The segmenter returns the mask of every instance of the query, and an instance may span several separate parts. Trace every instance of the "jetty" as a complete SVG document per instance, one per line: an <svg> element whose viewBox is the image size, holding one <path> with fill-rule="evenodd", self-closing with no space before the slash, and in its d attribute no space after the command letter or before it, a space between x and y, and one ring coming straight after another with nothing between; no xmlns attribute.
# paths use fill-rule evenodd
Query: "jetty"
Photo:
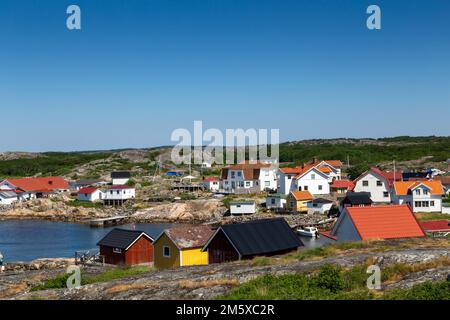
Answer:
<svg viewBox="0 0 450 320"><path fill-rule="evenodd" d="M91 227L102 227L106 226L115 225L122 223L127 219L128 219L128 216L119 215L117 216L105 218L95 219L89 221Z"/></svg>

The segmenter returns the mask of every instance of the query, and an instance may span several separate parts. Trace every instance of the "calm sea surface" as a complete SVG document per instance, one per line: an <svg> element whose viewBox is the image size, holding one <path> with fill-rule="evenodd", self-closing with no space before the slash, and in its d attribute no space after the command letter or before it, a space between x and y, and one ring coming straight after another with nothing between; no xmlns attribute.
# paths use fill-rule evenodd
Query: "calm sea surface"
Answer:
<svg viewBox="0 0 450 320"><path fill-rule="evenodd" d="M73 257L75 251L84 250L97 249L96 244L100 239L114 227L100 228L92 228L88 225L76 223L60 222L54 222L38 220L11 220L9 221L0 221L0 251L4 254L5 262L20 261L28 261L39 258L64 257ZM166 228L174 225L172 224L157 224L143 223L141 224L130 224L117 226L126 229L134 229L144 231L155 238Z"/></svg>

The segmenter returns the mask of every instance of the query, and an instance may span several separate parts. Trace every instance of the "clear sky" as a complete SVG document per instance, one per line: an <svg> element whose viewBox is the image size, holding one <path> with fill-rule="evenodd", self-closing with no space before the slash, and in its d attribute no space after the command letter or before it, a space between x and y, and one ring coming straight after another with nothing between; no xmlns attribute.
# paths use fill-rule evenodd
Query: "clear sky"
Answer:
<svg viewBox="0 0 450 320"><path fill-rule="evenodd" d="M370 0L107 0L0 0L0 104L2 131L0 151L82 150L169 145L171 132L177 128L193 129L193 120L203 120L204 128L279 128L281 141L315 138L350 137L380 137L398 135L450 135L450 0ZM70 31L66 28L66 9L72 3L81 7L82 30ZM382 30L368 30L366 8L371 4L380 5L382 12Z"/></svg>

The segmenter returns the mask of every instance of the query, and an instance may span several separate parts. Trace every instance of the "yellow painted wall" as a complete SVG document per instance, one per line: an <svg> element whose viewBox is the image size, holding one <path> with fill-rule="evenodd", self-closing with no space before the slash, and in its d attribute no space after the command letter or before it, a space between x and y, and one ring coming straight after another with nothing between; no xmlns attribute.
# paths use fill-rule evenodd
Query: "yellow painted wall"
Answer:
<svg viewBox="0 0 450 320"><path fill-rule="evenodd" d="M202 248L196 248L192 249L184 249L181 251L182 259L182 266L197 265L203 265L208 264L208 253L206 252L201 252Z"/></svg>
<svg viewBox="0 0 450 320"><path fill-rule="evenodd" d="M172 241L168 238L166 234L163 234L154 244L154 266L159 269L163 269L167 268L178 267L180 266L180 254L178 249ZM163 257L163 247L167 245L170 249L170 257Z"/></svg>
<svg viewBox="0 0 450 320"><path fill-rule="evenodd" d="M291 195L290 194L287 200L287 204L286 204L290 211L304 212L308 210L307 205L307 203L310 201L298 201ZM292 208L291 206L291 202L294 202L294 206Z"/></svg>

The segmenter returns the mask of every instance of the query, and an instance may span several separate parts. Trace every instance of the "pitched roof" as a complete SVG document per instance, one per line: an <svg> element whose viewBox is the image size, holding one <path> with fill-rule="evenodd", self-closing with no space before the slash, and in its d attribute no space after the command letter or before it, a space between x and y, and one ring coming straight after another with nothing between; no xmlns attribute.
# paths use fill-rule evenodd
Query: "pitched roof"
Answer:
<svg viewBox="0 0 450 320"><path fill-rule="evenodd" d="M209 226L187 226L183 227L178 227L167 229L164 232L180 250L190 248L196 248L203 247L212 235L213 235L214 231ZM155 242L160 238L158 238Z"/></svg>
<svg viewBox="0 0 450 320"><path fill-rule="evenodd" d="M111 178L114 179L118 179L129 178L131 177L131 173L128 171L113 171L115 172L111 172Z"/></svg>
<svg viewBox="0 0 450 320"><path fill-rule="evenodd" d="M402 175L403 180L421 179L425 179L427 178L429 174L426 172L403 172Z"/></svg>
<svg viewBox="0 0 450 320"><path fill-rule="evenodd" d="M230 170L243 171L243 175L246 180L255 180L259 179L260 171L261 168L269 168L272 166L269 164L260 162L252 163L246 162L244 162L239 164L227 166L222 169L221 179L227 179L229 169Z"/></svg>
<svg viewBox="0 0 450 320"><path fill-rule="evenodd" d="M402 180L403 172L401 171L383 171L380 169L376 167L374 167L369 170L375 173L384 178L387 182L389 186L392 186L393 182L396 181L400 181Z"/></svg>
<svg viewBox="0 0 450 320"><path fill-rule="evenodd" d="M344 203L349 203L353 205L357 205L364 204L364 205L368 204L372 204L373 202L370 197L371 196L370 192L348 192L345 198L341 201Z"/></svg>
<svg viewBox="0 0 450 320"><path fill-rule="evenodd" d="M97 188L93 187L83 187L85 188L81 188L78 192L78 194L92 194L98 190Z"/></svg>
<svg viewBox="0 0 450 320"><path fill-rule="evenodd" d="M205 182L212 182L219 181L219 178L215 177L208 177L202 180Z"/></svg>
<svg viewBox="0 0 450 320"><path fill-rule="evenodd" d="M87 186L103 182L105 181L98 179L84 179L82 180L77 180L75 183L76 185L81 186Z"/></svg>
<svg viewBox="0 0 450 320"><path fill-rule="evenodd" d="M267 254L287 250L295 249L303 245L300 239L291 229L287 223L282 217L275 219L265 219L235 224L224 225L219 228L216 234L221 231L223 232L241 256L249 256ZM203 249L206 250L209 243L214 237L214 235Z"/></svg>
<svg viewBox="0 0 450 320"><path fill-rule="evenodd" d="M443 187L440 181L438 180L433 180L431 181L398 181L394 183L394 189L397 195L407 195L410 189L411 190L412 190L421 185L425 185L426 187L430 189L430 193L433 195L441 195L445 193L443 189Z"/></svg>
<svg viewBox="0 0 450 320"><path fill-rule="evenodd" d="M353 190L353 189L355 185L352 181L346 180L334 180L331 185L331 188L342 189Z"/></svg>
<svg viewBox="0 0 450 320"><path fill-rule="evenodd" d="M50 177L32 177L12 179L6 179L9 183L25 191L29 191L29 192L46 190L48 191L60 189L63 190L69 189L69 183L61 177L55 176Z"/></svg>
<svg viewBox="0 0 450 320"><path fill-rule="evenodd" d="M390 205L388 206L358 207L348 207L345 209L352 221L354 226L359 234L362 240L371 239L389 239L396 238L419 237L424 237L425 234L408 205Z"/></svg>
<svg viewBox="0 0 450 320"><path fill-rule="evenodd" d="M427 231L433 232L444 231L450 231L450 220L447 220L443 219L441 220L421 221L419 223L424 230Z"/></svg>
<svg viewBox="0 0 450 320"><path fill-rule="evenodd" d="M312 194L308 191L291 191L291 193L293 196L297 201L301 201L312 200L313 198Z"/></svg>
<svg viewBox="0 0 450 320"><path fill-rule="evenodd" d="M17 197L17 193L15 191L11 190L0 190L0 196L2 196L4 198L12 198Z"/></svg>
<svg viewBox="0 0 450 320"><path fill-rule="evenodd" d="M435 180L439 180L444 185L450 185L450 176L437 176L433 179Z"/></svg>
<svg viewBox="0 0 450 320"><path fill-rule="evenodd" d="M313 200L312 203L315 204L328 204L333 203L333 201L323 198L317 198Z"/></svg>
<svg viewBox="0 0 450 320"><path fill-rule="evenodd" d="M144 232L143 231L122 229L118 228L115 228L102 238L96 245L110 247L122 249L126 250L136 241L142 236L146 237L153 242L153 238Z"/></svg>
<svg viewBox="0 0 450 320"><path fill-rule="evenodd" d="M302 167L295 167L293 168L289 167L285 167L283 168L279 168L280 171L286 174L298 174L304 171Z"/></svg>

